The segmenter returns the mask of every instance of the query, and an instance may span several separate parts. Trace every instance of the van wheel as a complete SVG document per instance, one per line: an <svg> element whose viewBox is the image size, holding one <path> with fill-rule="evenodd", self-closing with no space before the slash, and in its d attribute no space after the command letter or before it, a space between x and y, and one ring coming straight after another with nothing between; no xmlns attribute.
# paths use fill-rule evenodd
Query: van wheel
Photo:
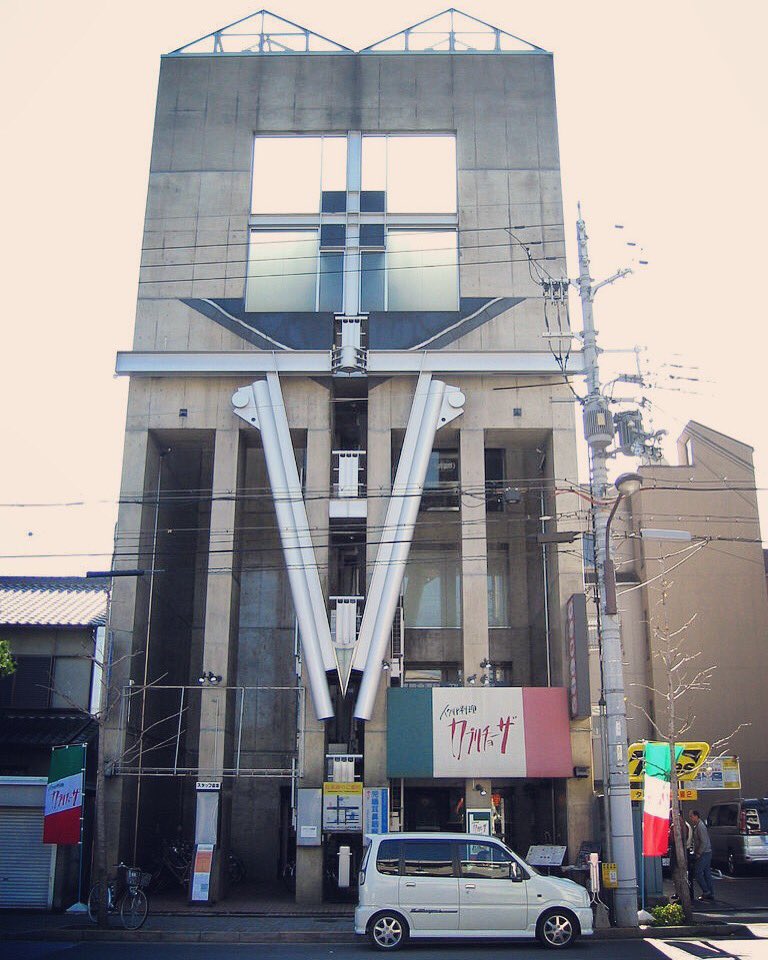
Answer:
<svg viewBox="0 0 768 960"><path fill-rule="evenodd" d="M544 912L538 920L536 931L537 937L543 946L550 949L564 949L572 945L578 937L580 932L578 922L573 914L564 909L553 908Z"/></svg>
<svg viewBox="0 0 768 960"><path fill-rule="evenodd" d="M407 942L409 933L407 924L401 916L394 912L387 911L378 914L371 920L368 930L369 941L374 948L383 951L393 951L399 949Z"/></svg>

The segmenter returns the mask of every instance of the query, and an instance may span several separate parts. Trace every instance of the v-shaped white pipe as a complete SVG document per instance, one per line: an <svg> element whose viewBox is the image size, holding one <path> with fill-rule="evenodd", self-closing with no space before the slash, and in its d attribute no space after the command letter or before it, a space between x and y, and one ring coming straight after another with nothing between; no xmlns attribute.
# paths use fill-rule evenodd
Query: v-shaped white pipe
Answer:
<svg viewBox="0 0 768 960"><path fill-rule="evenodd" d="M326 672L336 668L326 604L320 580L278 375L268 372L266 380L258 380L249 386L240 388L233 396L234 412L249 424L260 429L265 457L287 571L292 594L315 713L319 721L334 716Z"/></svg>
<svg viewBox="0 0 768 960"><path fill-rule="evenodd" d="M352 667L364 672L354 714L361 719L370 720L415 527L436 430L462 415L465 398L460 388L449 386L426 373L419 376L365 607ZM326 673L337 668L327 612L295 459L278 374L268 372L265 379L239 389L233 396L234 412L250 425L260 429L285 560L294 603L313 702L318 720L334 716Z"/></svg>
<svg viewBox="0 0 768 960"><path fill-rule="evenodd" d="M419 377L377 555L373 574L365 605L353 666L364 671L355 708L355 718L370 720L381 675L382 662L385 657L422 496L436 430L462 415L465 396L459 389L434 379L427 372Z"/></svg>

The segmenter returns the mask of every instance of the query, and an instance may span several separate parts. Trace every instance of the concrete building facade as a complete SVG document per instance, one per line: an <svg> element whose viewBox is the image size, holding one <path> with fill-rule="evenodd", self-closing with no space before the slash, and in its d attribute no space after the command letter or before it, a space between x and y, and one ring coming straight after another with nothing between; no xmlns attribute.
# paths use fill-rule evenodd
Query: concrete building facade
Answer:
<svg viewBox="0 0 768 960"><path fill-rule="evenodd" d="M113 689L123 700L108 739L111 848L142 860L175 831L215 847L212 891L195 898L224 896L226 883L216 868L230 849L245 861L250 878L270 886L285 877L303 902L338 896L338 850L350 848L354 875L362 850L362 828L463 829L471 816L524 853L532 842L563 843L571 857L593 832L589 718L568 715L564 606L581 588L581 562L570 546L539 542L578 501L559 480L577 480L573 411L563 373L581 369L551 328L539 279L564 276L563 223L552 56L539 48L453 12L358 53L263 13L162 58L133 349L118 356L118 373L131 376L115 566L142 567L145 576L115 580L110 633Z"/></svg>

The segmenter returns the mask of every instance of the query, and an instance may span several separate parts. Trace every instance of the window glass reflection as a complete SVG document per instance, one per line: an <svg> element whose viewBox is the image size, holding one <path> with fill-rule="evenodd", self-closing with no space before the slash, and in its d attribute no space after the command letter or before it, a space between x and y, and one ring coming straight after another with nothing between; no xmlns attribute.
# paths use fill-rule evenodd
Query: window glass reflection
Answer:
<svg viewBox="0 0 768 960"><path fill-rule="evenodd" d="M458 281L457 236L455 231L389 230L387 240L388 310L414 311L419 310L456 310L458 306Z"/></svg>
<svg viewBox="0 0 768 960"><path fill-rule="evenodd" d="M314 311L316 307L318 252L319 239L317 231L253 231L251 235L246 290L246 311Z"/></svg>
<svg viewBox="0 0 768 960"><path fill-rule="evenodd" d="M454 553L421 550L414 544L407 564L404 579L404 615L406 628L455 628L461 626L461 586L460 557Z"/></svg>

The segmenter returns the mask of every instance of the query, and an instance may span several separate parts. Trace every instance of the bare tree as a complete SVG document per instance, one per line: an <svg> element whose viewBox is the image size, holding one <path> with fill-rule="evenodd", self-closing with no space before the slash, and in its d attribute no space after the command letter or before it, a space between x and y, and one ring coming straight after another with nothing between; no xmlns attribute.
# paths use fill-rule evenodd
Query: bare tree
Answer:
<svg viewBox="0 0 768 960"><path fill-rule="evenodd" d="M701 651L691 652L688 633L696 619L696 613L674 630L669 623L668 595L673 584L665 567L666 557L661 557L662 571L657 578L659 594L658 602L659 616L653 626L652 657L660 667L658 685L634 684L654 695L657 704L653 717L642 704L632 703L645 717L656 736L669 747L672 836L675 858L674 882L676 895L688 923L692 920L692 899L687 877L687 853L683 833L683 822L678 798L679 780L676 758L676 747L695 727L696 717L692 710L690 695L699 692L710 693L716 666L701 666ZM750 723L741 723L733 731L710 744L710 755L717 756L722 754L731 738Z"/></svg>

